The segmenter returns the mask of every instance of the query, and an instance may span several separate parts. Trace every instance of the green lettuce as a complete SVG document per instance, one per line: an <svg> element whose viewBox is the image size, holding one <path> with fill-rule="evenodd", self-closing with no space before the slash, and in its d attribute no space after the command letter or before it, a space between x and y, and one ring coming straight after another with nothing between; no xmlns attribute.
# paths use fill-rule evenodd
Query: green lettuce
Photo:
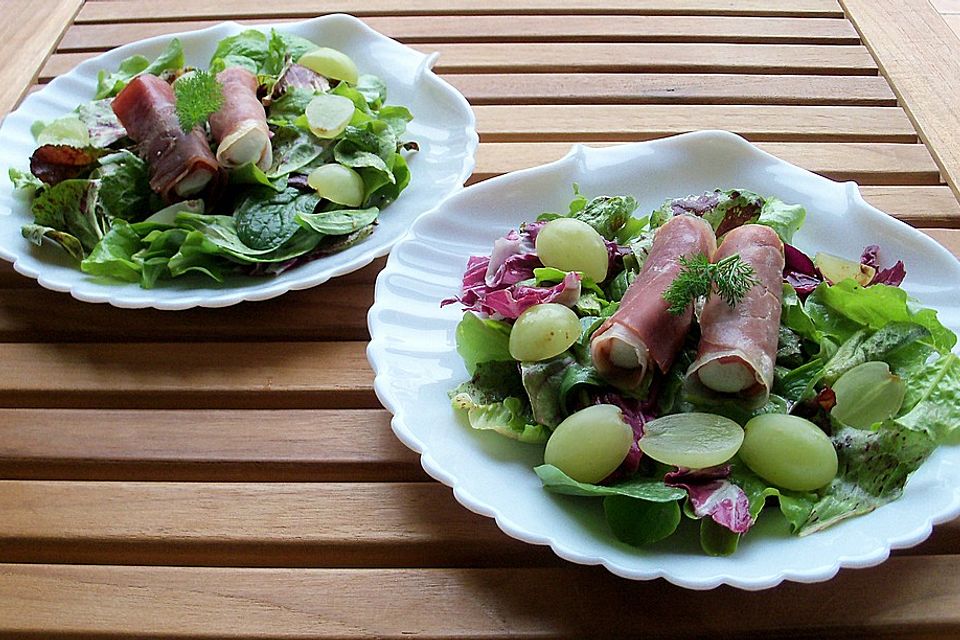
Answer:
<svg viewBox="0 0 960 640"><path fill-rule="evenodd" d="M483 319L471 312L466 312L457 327L455 333L455 337L457 352L463 360L468 373L474 374L478 364L488 362L514 362L509 350L509 340L511 325L502 321L490 319Z"/></svg>
<svg viewBox="0 0 960 640"><path fill-rule="evenodd" d="M562 354L558 357L536 362L521 362L520 367L523 386L531 405L534 418L539 423L554 429L563 419L567 413L561 400L561 385L566 374L575 363L572 357Z"/></svg>
<svg viewBox="0 0 960 640"><path fill-rule="evenodd" d="M792 243L793 236L801 227L805 219L806 213L801 204L788 204L774 197L765 198L756 223L770 227L775 231L784 243Z"/></svg>
<svg viewBox="0 0 960 640"><path fill-rule="evenodd" d="M120 218L128 221L146 217L150 213L151 201L153 194L149 182L149 170L145 162L136 155L125 149L100 159L100 168L94 172L94 178L100 182L98 203L104 215L110 218Z"/></svg>
<svg viewBox="0 0 960 640"><path fill-rule="evenodd" d="M867 513L899 497L910 473L916 470L937 445L926 433L902 427L888 422L875 432L845 426L832 437L838 456L839 465L837 475L813 507L808 518L799 529L799 535L805 535L821 530L847 518Z"/></svg>
<svg viewBox="0 0 960 640"><path fill-rule="evenodd" d="M84 272L92 275L108 277L127 282L140 282L142 266L133 258L142 246L140 237L129 224L122 220L116 220L100 242L93 249L89 256L81 262L81 268Z"/></svg>
<svg viewBox="0 0 960 640"><path fill-rule="evenodd" d="M41 246L45 237L50 240L67 252L70 256L79 261L83 259L84 255L84 251L81 243L76 237L70 234L51 227L34 224L28 224L21 227L22 236L36 245Z"/></svg>
<svg viewBox="0 0 960 640"><path fill-rule="evenodd" d="M22 191L31 197L36 191L45 185L29 171L22 170L12 167L8 168L8 177L15 190Z"/></svg>
<svg viewBox="0 0 960 640"><path fill-rule="evenodd" d="M375 223L378 218L380 211L376 206L364 209L342 209L316 213L298 213L296 217L297 222L319 234L328 235L344 235L353 233L367 226Z"/></svg>
<svg viewBox="0 0 960 640"><path fill-rule="evenodd" d="M453 409L465 411L470 427L479 430L490 430L509 438L528 443L545 443L551 431L542 425L536 424L525 396L516 364L512 362L484 362L477 365L475 373L471 380L460 385L450 393Z"/></svg>
<svg viewBox="0 0 960 640"><path fill-rule="evenodd" d="M98 182L81 179L72 179L63 181L41 192L30 205L35 219L35 224L64 232L76 238L82 246L86 254L92 251L102 236L103 221L99 219L96 213L98 193Z"/></svg>
<svg viewBox="0 0 960 640"><path fill-rule="evenodd" d="M185 63L181 42L175 37L170 42L167 48L152 62L144 56L138 54L125 59L120 64L117 71L113 73L109 73L104 70L99 71L95 99L99 100L115 96L135 77L144 73L154 75L158 75L167 70L174 70L182 68Z"/></svg>
<svg viewBox="0 0 960 640"><path fill-rule="evenodd" d="M954 353L939 356L936 361L925 366L914 375L903 378L906 386L906 393L900 416L894 421L897 425L911 430L925 433L936 442L952 442L960 426L960 358Z"/></svg>

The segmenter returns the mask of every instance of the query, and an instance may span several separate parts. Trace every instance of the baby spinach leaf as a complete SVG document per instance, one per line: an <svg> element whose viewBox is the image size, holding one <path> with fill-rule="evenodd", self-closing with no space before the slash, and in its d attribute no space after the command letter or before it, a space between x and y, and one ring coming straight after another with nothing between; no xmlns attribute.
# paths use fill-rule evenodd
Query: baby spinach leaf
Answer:
<svg viewBox="0 0 960 640"><path fill-rule="evenodd" d="M667 538L675 532L681 519L680 507L678 501L659 502L633 498L622 495L609 495L604 498L603 507L607 522L615 536L621 541L634 546L643 546Z"/></svg>
<svg viewBox="0 0 960 640"><path fill-rule="evenodd" d="M578 482L553 465L545 464L534 468L545 489L555 493L589 497L617 495L652 502L670 502L685 498L687 494L682 488L669 487L660 479L637 475L627 480L611 485L601 485Z"/></svg>
<svg viewBox="0 0 960 640"><path fill-rule="evenodd" d="M338 210L316 213L297 213L296 220L300 224L318 233L326 235L345 235L356 231L375 222L379 214L379 209L375 207L365 209L351 210Z"/></svg>
<svg viewBox="0 0 960 640"><path fill-rule="evenodd" d="M273 152L274 156L273 165L266 174L268 178L274 179L300 169L317 159L325 150L325 146L309 133L293 126L281 126L276 130L273 140Z"/></svg>
<svg viewBox="0 0 960 640"><path fill-rule="evenodd" d="M315 193L305 193L291 187L278 194L273 188L256 188L240 205L234 215L237 236L244 245L257 251L269 251L280 247L299 230L298 215L312 213L321 198Z"/></svg>

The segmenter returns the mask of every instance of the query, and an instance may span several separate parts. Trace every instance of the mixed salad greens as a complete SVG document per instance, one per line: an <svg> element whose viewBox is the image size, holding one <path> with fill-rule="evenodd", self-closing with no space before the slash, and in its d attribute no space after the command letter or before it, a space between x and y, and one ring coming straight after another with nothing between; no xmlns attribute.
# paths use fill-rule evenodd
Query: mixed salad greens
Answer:
<svg viewBox="0 0 960 640"><path fill-rule="evenodd" d="M361 74L347 55L284 32L247 30L220 41L206 71L186 66L180 42L176 39L153 61L138 55L125 59L114 72L100 71L94 99L78 106L72 113L51 122L37 122L32 129L38 146L31 159L31 171L9 168L9 178L29 199L34 222L23 226L23 237L39 245L46 239L63 248L87 274L153 287L158 281L197 272L221 282L229 274L267 275L348 248L374 232L381 209L397 198L412 178L403 152L417 149L416 143L401 139L412 116L405 107L386 105L386 85L374 75ZM265 108L264 138L269 140L268 164L222 165L218 170L219 186L188 197L163 198L151 184L157 170L145 144L133 141L115 112L114 99L137 78L154 75L171 84L176 96L176 115L185 134L198 132L210 144L212 118L232 96L217 79L217 74L237 66L255 77L255 96Z"/></svg>
<svg viewBox="0 0 960 640"><path fill-rule="evenodd" d="M957 339L930 308L920 308L899 286L907 272L902 262L882 266L877 246L867 246L858 260L819 253L812 259L790 243L806 217L804 207L742 190L722 190L669 200L647 216L634 217L637 203L631 196L584 197L575 185L575 196L567 212L542 214L496 241L491 255L470 257L459 295L443 303L460 303L466 311L456 330L457 349L471 378L450 391L453 406L474 429L489 430L524 443L545 444L545 464L534 469L549 492L602 499L608 525L617 538L630 545L645 545L671 536L685 517L699 522L701 547L710 555L730 555L768 503L776 503L794 534L806 535L899 498L908 478L938 445L955 441L960 421L960 360L952 351ZM772 389L763 406L697 396L683 382L697 353L702 292L693 294L694 321L679 353L666 374L654 368L634 392L610 384L599 374L591 356L591 336L616 312L627 289L641 271L658 229L677 215L693 215L709 222L718 237L749 222L772 228L784 243L783 293ZM599 268L589 237L569 235L564 251L585 266L577 270L561 269L536 238L553 221L566 218L583 221L603 239ZM574 312L574 321L555 311L558 304Z"/></svg>

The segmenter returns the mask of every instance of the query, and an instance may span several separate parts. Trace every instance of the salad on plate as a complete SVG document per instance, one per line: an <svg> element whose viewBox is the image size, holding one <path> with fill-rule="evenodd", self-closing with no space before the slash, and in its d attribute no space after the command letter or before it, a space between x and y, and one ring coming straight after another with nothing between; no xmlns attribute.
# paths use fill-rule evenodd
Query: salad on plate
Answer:
<svg viewBox="0 0 960 640"><path fill-rule="evenodd" d="M953 400L960 391L960 360L952 351L957 339L930 308L921 308L901 287L909 265L883 257L879 245L866 246L860 256L810 255L790 243L808 215L802 206L736 188L670 199L648 215L636 216L637 203L631 196L584 197L576 186L568 211L542 214L495 241L490 255L469 258L459 293L442 304L461 304L465 312L455 332L457 349L471 378L450 391L452 405L474 429L492 431L525 444L544 444L543 464L534 469L547 491L601 500L609 529L622 542L640 547L670 537L688 519L699 527L701 548L710 555L731 555L765 509L777 507L794 534L805 536L898 499L909 477L938 446L955 441L960 410Z"/></svg>
<svg viewBox="0 0 960 640"><path fill-rule="evenodd" d="M30 159L30 171L10 167L9 179L28 199L33 222L21 228L26 242L53 242L75 259L81 271L108 280L138 283L146 289L161 281L196 272L219 282L231 274L272 275L358 244L375 231L382 209L394 201L411 181L406 156L418 146L403 137L412 115L404 106L387 105L386 85L376 76L362 73L348 55L287 32L250 30L220 40L206 70L186 66L182 44L175 37L154 61L138 54L122 61L115 71L100 71L95 95L66 116L33 125L36 147Z"/></svg>

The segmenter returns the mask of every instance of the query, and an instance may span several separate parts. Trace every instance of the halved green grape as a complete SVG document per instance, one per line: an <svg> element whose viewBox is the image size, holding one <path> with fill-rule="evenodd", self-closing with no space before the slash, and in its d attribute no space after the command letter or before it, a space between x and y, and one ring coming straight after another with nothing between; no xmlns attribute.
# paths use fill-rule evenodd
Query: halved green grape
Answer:
<svg viewBox="0 0 960 640"><path fill-rule="evenodd" d="M800 417L783 414L763 414L753 418L745 425L745 436L739 455L743 462L757 474L777 487L799 491L815 490L828 484L836 475L838 466L837 454L829 437L813 423Z"/></svg>
<svg viewBox="0 0 960 640"><path fill-rule="evenodd" d="M566 306L555 303L545 303L530 307L520 314L512 328L509 341L509 352L514 359L522 361L540 361L556 356L568 349L580 336L580 322L575 313Z"/></svg>
<svg viewBox="0 0 960 640"><path fill-rule="evenodd" d="M863 429L868 429L874 424L896 415L902 405L906 389L902 380L896 375L891 373L887 363L879 361L870 361L861 364L844 373L834 384L832 388L836 396L836 404L830 412L833 417L844 424Z"/></svg>
<svg viewBox="0 0 960 640"><path fill-rule="evenodd" d="M308 175L308 184L317 191L320 196L333 202L347 206L354 207L360 206L363 201L365 190L363 179L357 172L350 168L339 164L334 163L319 166Z"/></svg>
<svg viewBox="0 0 960 640"><path fill-rule="evenodd" d="M352 59L341 51L326 47L320 47L303 54L297 62L302 65L329 79L341 80L353 84L357 83L359 75L358 69Z"/></svg>
<svg viewBox="0 0 960 640"><path fill-rule="evenodd" d="M319 138L328 139L333 138L342 133L353 117L355 109L354 103L348 98L332 94L320 94L313 98L305 109L305 115L311 132Z"/></svg>
<svg viewBox="0 0 960 640"><path fill-rule="evenodd" d="M558 218L546 223L538 233L535 243L537 254L544 265L567 271L578 271L597 282L601 282L606 278L609 262L606 246L599 233L583 221L571 218Z"/></svg>
<svg viewBox="0 0 960 640"><path fill-rule="evenodd" d="M617 468L628 454L633 438L633 429L624 421L621 410L614 405L602 404L591 406L570 415L557 426L547 443L544 454L544 462L556 467L575 480L585 483L598 483Z"/></svg>
<svg viewBox="0 0 960 640"><path fill-rule="evenodd" d="M734 421L722 416L714 414L693 412L669 415L650 421L644 425L644 433L638 443L642 452L655 460L669 465L696 469L709 467L724 463L737 453L743 441L744 435L743 429Z"/></svg>

